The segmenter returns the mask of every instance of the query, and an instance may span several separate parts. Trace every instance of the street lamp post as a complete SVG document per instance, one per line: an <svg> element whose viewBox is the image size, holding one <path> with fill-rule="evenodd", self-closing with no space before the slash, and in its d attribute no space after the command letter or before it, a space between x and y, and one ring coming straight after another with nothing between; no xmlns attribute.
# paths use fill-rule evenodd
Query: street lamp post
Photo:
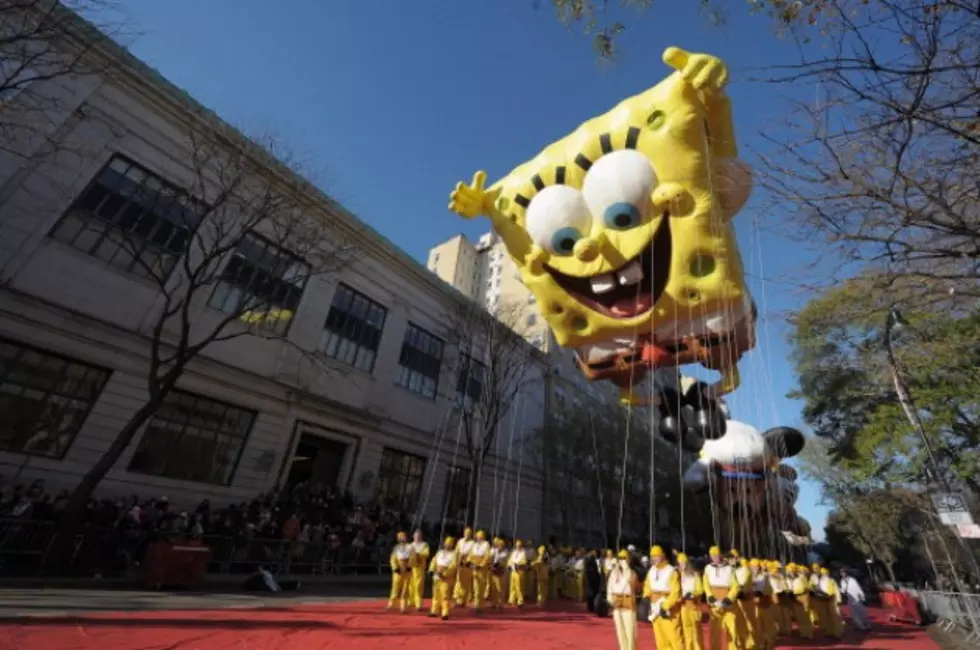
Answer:
<svg viewBox="0 0 980 650"><path fill-rule="evenodd" d="M899 371L893 348L893 335L907 325L899 311L893 308L889 312L885 326L885 344L889 368L897 396L907 418L919 436L926 451L931 465L932 483L939 482L947 493L952 493L953 489L946 475L942 470L936 458L933 448L916 410L907 386ZM969 561L973 572L976 576L980 576L980 567L973 552L961 537L956 533L956 538ZM954 572L954 578L960 583L958 574Z"/></svg>
<svg viewBox="0 0 980 650"><path fill-rule="evenodd" d="M932 480L941 482L948 493L953 491L945 474L941 469L936 459L934 451L916 410L907 386L898 369L893 348L893 335L907 325L898 310L891 309L887 317L885 328L885 344L890 372L898 399L908 420L919 436L926 450L931 466L931 471L934 475Z"/></svg>

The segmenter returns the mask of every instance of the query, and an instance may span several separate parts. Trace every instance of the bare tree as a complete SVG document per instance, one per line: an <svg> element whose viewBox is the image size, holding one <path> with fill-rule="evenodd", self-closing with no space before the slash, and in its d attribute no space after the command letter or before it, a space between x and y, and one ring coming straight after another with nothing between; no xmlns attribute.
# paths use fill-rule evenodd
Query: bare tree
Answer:
<svg viewBox="0 0 980 650"><path fill-rule="evenodd" d="M108 69L107 59L99 51L99 44L109 37L122 35L123 23L118 17L116 0L0 0L0 154L13 155L21 164L26 160L48 155L59 138L55 130L63 113L71 108L74 95L66 89L69 82L100 74ZM93 23L83 19L82 14L98 22Z"/></svg>
<svg viewBox="0 0 980 650"><path fill-rule="evenodd" d="M460 303L450 315L446 338L458 351L456 398L460 427L470 468L468 492L466 503L467 522L472 522L476 515L479 488L487 456L494 450L500 429L508 415L522 416L515 409L536 398L528 392L537 377L532 368L539 363L537 350L517 333L520 311L517 307L503 305L495 318L476 303Z"/></svg>
<svg viewBox="0 0 980 650"><path fill-rule="evenodd" d="M170 186L123 158L113 158L53 230L51 237L105 260L110 266L140 276L160 293L154 311L143 324L149 348L145 401L121 428L103 456L89 470L72 493L59 529L58 544L70 545L89 497L148 421L165 405L182 375L214 345L240 339L255 338L277 340L316 362L314 356L293 346L286 336L306 284L311 278L332 274L355 261L354 234L343 231L315 199L315 189L282 172L287 168L271 143L243 145L213 134L190 133L185 155L193 180L185 187Z"/></svg>
<svg viewBox="0 0 980 650"><path fill-rule="evenodd" d="M885 291L897 282L916 287L920 297L958 295L971 302L980 296L980 192L974 176L980 159L980 15L974 3L921 0L832 0L820 3L820 15L794 27L800 39L820 38L823 48L804 48L800 63L777 67L773 83L813 88L806 100L798 103L790 123L791 137L772 136L775 151L766 157L763 183L771 192L785 228L804 240L829 242L838 253L834 265L849 274L855 266L875 269Z"/></svg>

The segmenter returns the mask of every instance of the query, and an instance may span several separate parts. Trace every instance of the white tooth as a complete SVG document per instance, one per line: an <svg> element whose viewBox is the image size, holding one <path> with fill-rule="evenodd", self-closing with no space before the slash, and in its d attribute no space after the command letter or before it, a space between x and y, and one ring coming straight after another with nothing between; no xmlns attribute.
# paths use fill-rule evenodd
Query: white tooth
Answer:
<svg viewBox="0 0 980 650"><path fill-rule="evenodd" d="M604 274L602 275L591 278L591 287L594 293L599 294L607 292L616 287L616 280L613 274Z"/></svg>
<svg viewBox="0 0 980 650"><path fill-rule="evenodd" d="M639 262L635 261L619 272L618 273L618 280L621 285L627 286L635 284L644 278L644 274Z"/></svg>

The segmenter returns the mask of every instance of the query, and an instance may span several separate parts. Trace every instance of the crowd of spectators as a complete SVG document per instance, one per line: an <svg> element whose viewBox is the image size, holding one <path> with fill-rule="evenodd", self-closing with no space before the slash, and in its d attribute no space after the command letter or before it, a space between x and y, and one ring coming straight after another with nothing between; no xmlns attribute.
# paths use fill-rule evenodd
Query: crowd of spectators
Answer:
<svg viewBox="0 0 980 650"><path fill-rule="evenodd" d="M306 565L309 571L332 570L337 567L359 567L363 570L385 565L397 530L406 530L413 525L410 516L375 505L356 503L351 494L312 484L300 484L281 490L259 495L250 501L215 506L207 498L191 509L181 509L164 496L153 498L139 497L89 500L82 545L88 540L99 554L112 547L115 563L138 564L148 544L161 539L200 540L213 549L214 564L239 564L244 571L249 563L289 560L293 565ZM66 491L51 495L42 479L29 484L10 486L0 494L0 518L56 523L67 505L70 494Z"/></svg>

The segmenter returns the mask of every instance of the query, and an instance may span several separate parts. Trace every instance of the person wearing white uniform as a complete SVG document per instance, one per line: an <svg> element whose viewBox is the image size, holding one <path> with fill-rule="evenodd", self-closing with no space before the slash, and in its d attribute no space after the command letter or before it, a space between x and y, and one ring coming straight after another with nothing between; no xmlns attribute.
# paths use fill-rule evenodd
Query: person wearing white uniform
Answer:
<svg viewBox="0 0 980 650"><path fill-rule="evenodd" d="M866 608L864 603L865 599L865 595L858 581L847 573L846 569L841 569L840 572L841 577L839 586L840 595L849 608L851 618L854 625L859 631L869 631L871 626L867 616Z"/></svg>
<svg viewBox="0 0 980 650"><path fill-rule="evenodd" d="M626 550L618 552L618 562L612 569L607 579L606 596L611 608L618 642L620 650L636 650L637 619L636 612L636 593L640 587L638 578L629 565L629 554Z"/></svg>

